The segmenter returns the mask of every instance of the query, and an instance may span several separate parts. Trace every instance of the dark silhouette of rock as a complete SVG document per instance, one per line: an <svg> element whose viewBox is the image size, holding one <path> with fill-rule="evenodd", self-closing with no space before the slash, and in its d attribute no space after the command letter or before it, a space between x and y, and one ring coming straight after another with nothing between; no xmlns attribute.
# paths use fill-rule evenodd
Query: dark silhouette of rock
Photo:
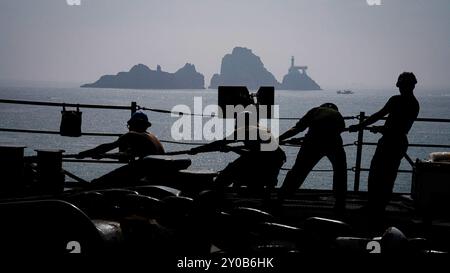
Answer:
<svg viewBox="0 0 450 273"><path fill-rule="evenodd" d="M261 86L271 86L278 87L279 84L275 77L264 67L264 65L258 56L257 56L249 49L241 47L235 47L231 54L227 54L223 57L222 61L220 74L214 74L211 79L210 88L216 88L221 85L240 86L238 85L246 86L250 89L257 89Z"/></svg>
<svg viewBox="0 0 450 273"><path fill-rule="evenodd" d="M177 84L179 84L178 88L180 89L184 89L185 87L183 86L189 86L189 88L194 89L204 89L204 76L196 71L195 66L192 64L186 63L185 66L176 71L174 74L176 81Z"/></svg>
<svg viewBox="0 0 450 273"><path fill-rule="evenodd" d="M201 73L197 72L194 65L187 63L181 68L174 73L169 73L162 70L160 65L158 65L156 70L152 70L148 67L142 64L139 64L132 67L129 72L120 72L116 75L105 75L95 82L90 84L85 84L80 87L111 88L138 89L204 89L204 77Z"/></svg>
<svg viewBox="0 0 450 273"><path fill-rule="evenodd" d="M283 78L283 80L279 88L285 90L321 90L321 87L312 79L307 75L306 71L308 67L306 66L295 66L294 61L294 56L291 59L291 66L288 73Z"/></svg>
<svg viewBox="0 0 450 273"><path fill-rule="evenodd" d="M227 85L234 86L239 85L246 86L250 89L257 89L261 86L273 86L278 89L287 90L321 90L320 86L306 74L307 66L295 66L294 61L294 57L292 57L288 74L285 75L281 84L276 79L264 66L260 58L254 54L251 50L243 47L235 47L230 55L228 54L223 57L222 61L220 74L215 74L212 76L209 88L216 88L222 85Z"/></svg>

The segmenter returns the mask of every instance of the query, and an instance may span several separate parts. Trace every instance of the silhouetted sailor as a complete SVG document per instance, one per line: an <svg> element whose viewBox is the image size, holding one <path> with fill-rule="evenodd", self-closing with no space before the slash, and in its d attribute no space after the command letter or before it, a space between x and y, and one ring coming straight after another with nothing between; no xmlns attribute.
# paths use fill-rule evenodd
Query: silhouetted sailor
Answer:
<svg viewBox="0 0 450 273"><path fill-rule="evenodd" d="M383 135L378 142L376 150L371 163L368 181L369 202L369 208L379 212L383 212L391 197L399 166L402 159L405 155L408 147L408 142L407 135L419 113L419 104L413 93L417 81L415 75L410 72L405 72L399 75L396 85L399 89L400 95L392 96L381 110L377 112L358 125L353 125L348 128L350 132L357 131L380 120L387 115L387 119L383 127L374 127L370 130L374 132L379 132Z"/></svg>
<svg viewBox="0 0 450 273"><path fill-rule="evenodd" d="M238 158L226 166L219 174L215 181L215 185L219 190L232 184L235 187L246 186L251 193L263 194L265 198L270 198L270 193L277 184L279 171L286 159L285 154L279 146L272 134L266 128L258 126L247 126L237 129L234 133L238 140L243 140L244 145L238 146L227 145L237 140L231 140L229 136L226 139L213 142L207 145L192 149L192 153L203 152L209 150L218 150L224 152L232 151L240 155ZM242 139L238 136L246 136Z"/></svg>
<svg viewBox="0 0 450 273"><path fill-rule="evenodd" d="M297 122L296 125L284 133L279 137L279 141L281 142L309 128L307 133L304 138L302 145L292 168L287 174L283 184L280 190L280 199L282 200L289 195L293 194L303 183L309 173L318 162L325 156L331 161L334 173L333 178L333 189L336 200L335 209L341 211L345 208L345 201L347 189L347 172L346 155L342 145L341 133L345 128L345 122L336 105L330 103L326 103L309 111Z"/></svg>
<svg viewBox="0 0 450 273"><path fill-rule="evenodd" d="M161 143L156 136L146 130L151 126L151 125L146 114L142 112L135 112L127 123L129 131L120 137L114 142L102 144L94 148L78 153L79 158L89 157L96 158L100 158L106 153L116 148L119 148L118 158L123 162L131 161L126 165L121 167L91 182L98 184L107 185L111 183L125 183L128 181L133 181L138 180L144 176L145 168L144 163L140 160L134 161L135 158L143 159L146 155L155 155L164 154L164 149Z"/></svg>

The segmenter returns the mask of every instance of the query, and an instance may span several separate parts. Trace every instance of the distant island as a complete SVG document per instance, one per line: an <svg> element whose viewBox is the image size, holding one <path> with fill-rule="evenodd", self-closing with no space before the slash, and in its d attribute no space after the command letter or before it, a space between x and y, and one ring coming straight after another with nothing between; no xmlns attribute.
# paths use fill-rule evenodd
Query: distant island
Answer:
<svg viewBox="0 0 450 273"><path fill-rule="evenodd" d="M288 74L285 75L281 84L278 89L287 90L321 90L321 87L312 79L307 75L306 70L309 68L306 66L295 66L295 61L293 55L291 58L291 66L289 69Z"/></svg>
<svg viewBox="0 0 450 273"><path fill-rule="evenodd" d="M311 78L306 74L308 66L296 66L294 57L291 58L291 65L287 73L283 78L282 83L278 82L274 75L265 68L263 63L260 58L251 51L253 50L243 47L235 47L230 54L226 54L222 59L220 70L220 74L214 74L211 79L209 88L215 89L222 85L241 86L245 86L252 90L256 90L262 86L272 86L277 89L286 90L321 90L321 87ZM145 65L141 64L135 65L127 72L120 72L115 75L105 75L100 77L96 82L82 85L81 87L100 88L144 89L204 89L204 76L198 72L193 64L186 63L185 65L174 73L162 71L161 66L157 65L156 71L151 69Z"/></svg>
<svg viewBox="0 0 450 273"><path fill-rule="evenodd" d="M216 88L222 85L239 85L246 86L250 89L257 89L261 86L273 86L277 88L279 84L275 77L267 70L259 57L253 54L251 50L243 47L235 47L230 54L226 54L222 59L220 74L215 74L212 76L209 88Z"/></svg>
<svg viewBox="0 0 450 273"><path fill-rule="evenodd" d="M295 66L294 57L291 58L291 65L287 74L283 78L282 84L278 82L272 73L267 70L259 57L254 54L251 50L243 47L235 47L231 54L227 54L223 57L220 72L220 74L214 74L211 80L209 88L216 88L221 85L242 85L255 90L262 86L273 86L277 89L288 90L321 90L320 86L312 79L307 75L306 71L309 67L305 66Z"/></svg>
<svg viewBox="0 0 450 273"><path fill-rule="evenodd" d="M155 71L145 65L139 64L134 66L127 72L120 72L115 75L105 75L95 82L90 84L85 84L80 87L101 88L113 88L136 89L204 89L204 77L201 73L197 72L193 64L186 63L185 65L174 73L162 71L160 64Z"/></svg>

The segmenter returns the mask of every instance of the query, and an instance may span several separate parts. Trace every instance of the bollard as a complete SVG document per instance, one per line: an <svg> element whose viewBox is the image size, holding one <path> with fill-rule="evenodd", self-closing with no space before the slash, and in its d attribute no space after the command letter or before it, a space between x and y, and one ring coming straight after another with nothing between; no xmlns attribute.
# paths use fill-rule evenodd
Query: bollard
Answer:
<svg viewBox="0 0 450 273"><path fill-rule="evenodd" d="M38 184L39 191L45 193L54 194L63 192L65 179L65 176L62 169L62 154L65 150L53 149L40 149L36 150L37 154Z"/></svg>
<svg viewBox="0 0 450 273"><path fill-rule="evenodd" d="M18 189L22 186L24 178L24 150L25 146L9 145L0 145L0 174L1 176L0 193L8 193L14 191Z"/></svg>
<svg viewBox="0 0 450 273"><path fill-rule="evenodd" d="M217 172L211 170L195 169L187 169L185 170L181 170L175 173L174 187L181 190L185 193L197 193L207 189L212 189L213 185L214 178L217 176Z"/></svg>

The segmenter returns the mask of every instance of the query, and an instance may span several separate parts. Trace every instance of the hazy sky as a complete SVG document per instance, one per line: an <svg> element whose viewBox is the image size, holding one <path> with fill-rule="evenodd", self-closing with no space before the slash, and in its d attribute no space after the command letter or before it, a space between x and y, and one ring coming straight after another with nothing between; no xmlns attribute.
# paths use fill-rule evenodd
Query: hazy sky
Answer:
<svg viewBox="0 0 450 273"><path fill-rule="evenodd" d="M382 6L369 6L365 0L143 0L81 0L81 6L68 6L65 0L0 0L0 79L33 80L67 82L91 82L104 74L115 74L120 71L128 71L134 64L143 63L154 69L159 63L165 71L173 72L188 62L195 64L198 71L204 74L208 86L212 74L219 72L221 58L236 46L248 47L261 58L266 67L280 81L290 65L290 56L295 55L297 65L308 65L310 76L325 88L380 88L394 85L397 75L403 71L415 71L422 87L429 88L450 88L450 0L382 0Z"/></svg>

